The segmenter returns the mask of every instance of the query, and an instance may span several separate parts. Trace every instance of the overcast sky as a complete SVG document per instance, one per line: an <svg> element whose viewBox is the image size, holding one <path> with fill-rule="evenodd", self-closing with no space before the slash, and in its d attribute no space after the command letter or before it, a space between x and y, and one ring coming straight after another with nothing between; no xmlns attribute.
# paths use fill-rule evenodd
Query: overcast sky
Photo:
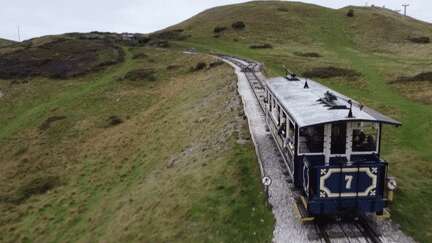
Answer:
<svg viewBox="0 0 432 243"><path fill-rule="evenodd" d="M94 30L116 32L133 32L148 33L175 24L211 7L234 3L247 2L239 0L113 0L5 0L1 2L0 13L0 38L18 40L17 28L19 24L21 31L21 40L49 34L59 34L67 32L88 32ZM357 5L374 4L380 6L385 6L392 9L401 9L401 3L409 3L408 14L425 21L432 22L432 0L426 0L368 0L349 0L345 1L305 0L307 2L334 8L339 8L348 5Z"/></svg>

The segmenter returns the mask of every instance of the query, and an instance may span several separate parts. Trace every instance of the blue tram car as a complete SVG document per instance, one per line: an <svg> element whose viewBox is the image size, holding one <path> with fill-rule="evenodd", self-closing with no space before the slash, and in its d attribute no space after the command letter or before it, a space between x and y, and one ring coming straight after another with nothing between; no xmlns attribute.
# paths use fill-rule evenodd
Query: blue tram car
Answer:
<svg viewBox="0 0 432 243"><path fill-rule="evenodd" d="M395 180L388 176L388 163L380 158L381 131L384 124L399 126L399 122L383 115L354 101L347 97L316 82L293 76L272 78L266 82L265 112L267 124L274 138L283 157L299 198L297 205L303 217L311 218L322 215L353 214L375 213L382 216L387 205L391 199L396 185Z"/></svg>

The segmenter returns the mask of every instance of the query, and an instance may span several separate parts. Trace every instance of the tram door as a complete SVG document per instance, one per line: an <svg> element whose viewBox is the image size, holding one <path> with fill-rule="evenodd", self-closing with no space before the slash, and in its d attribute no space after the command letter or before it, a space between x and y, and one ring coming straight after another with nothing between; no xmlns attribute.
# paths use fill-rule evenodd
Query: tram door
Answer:
<svg viewBox="0 0 432 243"><path fill-rule="evenodd" d="M331 134L331 154L336 155L334 154L343 155L346 153L346 137L347 133L346 124L345 122L341 122L337 123L333 123L332 125Z"/></svg>

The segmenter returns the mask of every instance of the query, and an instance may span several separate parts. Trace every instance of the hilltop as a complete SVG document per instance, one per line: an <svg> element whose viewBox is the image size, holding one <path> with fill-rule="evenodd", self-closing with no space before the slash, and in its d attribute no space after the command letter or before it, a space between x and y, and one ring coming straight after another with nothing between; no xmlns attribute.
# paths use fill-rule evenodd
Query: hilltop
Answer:
<svg viewBox="0 0 432 243"><path fill-rule="evenodd" d="M412 235L421 242L431 242L432 238L429 233L432 227L429 219L432 215L431 210L424 210L432 199L432 195L428 192L432 182L429 175L432 170L432 138L429 134L432 129L432 65L430 58L432 51L432 24L407 17L386 9L375 7L347 7L340 9L331 9L315 5L293 2L267 1L256 1L246 3L219 7L208 10L166 30L181 30L192 37L177 44L187 47L194 47L204 51L222 53L254 59L264 63L266 72L270 76L284 74L284 66L295 72L317 80L357 100L401 121L404 126L397 128L384 127L382 151L384 158L390 162L390 173L397 177L400 186L395 203L392 208L393 219L402 225L402 229ZM347 16L351 9L352 16Z"/></svg>
<svg viewBox="0 0 432 243"><path fill-rule="evenodd" d="M432 94L428 91L431 87L430 82L415 82L411 83L393 82L403 77L413 77L427 71L429 64L428 58L432 53L431 42L432 34L432 25L409 17L405 17L395 12L386 9L375 7L347 7L335 10L314 5L292 2L268 1L256 1L242 4L223 6L205 11L177 25L168 28L168 30L183 30L185 34L192 36L186 41L205 50L228 53L245 56L262 60L270 67L268 71L278 70L270 74L274 75L280 73L283 65L289 65L290 69L302 74L313 69L339 67L350 69L351 54L371 54L383 60L389 60L395 64L391 69L387 67L379 68L384 70L381 77L387 82L392 82L392 88L398 89L404 96L416 101L428 104L432 103ZM236 22L245 22L245 27L240 29L231 27ZM350 9L354 12L354 17L348 17L347 14ZM366 82L357 82L357 86L362 86ZM344 58L341 57L342 51L346 54ZM413 79L413 81L426 81Z"/></svg>
<svg viewBox="0 0 432 243"><path fill-rule="evenodd" d="M13 41L9 40L0 38L0 47L10 45L16 43Z"/></svg>

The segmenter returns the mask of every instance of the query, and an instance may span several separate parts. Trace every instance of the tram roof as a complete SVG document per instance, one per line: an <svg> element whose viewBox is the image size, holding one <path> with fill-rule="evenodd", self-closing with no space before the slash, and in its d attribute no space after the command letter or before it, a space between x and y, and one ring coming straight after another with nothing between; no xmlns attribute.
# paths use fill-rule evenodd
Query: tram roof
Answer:
<svg viewBox="0 0 432 243"><path fill-rule="evenodd" d="M368 121L389 124L399 126L401 123L359 103L315 81L307 79L307 84L309 88L305 88L306 78L298 78L298 81L291 81L283 77L278 77L267 80L266 84L267 88L271 91L279 102L295 121L299 127L303 127L341 121ZM349 115L350 100L352 103L352 117L347 116Z"/></svg>

